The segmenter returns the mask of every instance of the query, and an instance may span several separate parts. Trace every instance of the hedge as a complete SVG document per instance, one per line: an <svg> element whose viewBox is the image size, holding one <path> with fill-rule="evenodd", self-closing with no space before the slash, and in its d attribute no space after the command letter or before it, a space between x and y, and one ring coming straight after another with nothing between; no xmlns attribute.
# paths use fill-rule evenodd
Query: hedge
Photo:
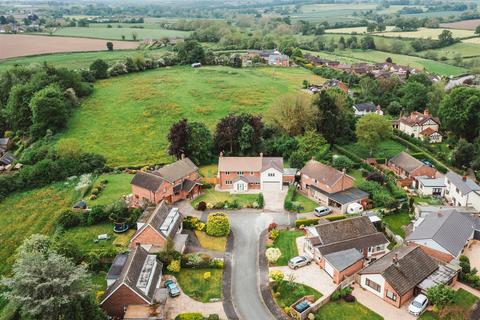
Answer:
<svg viewBox="0 0 480 320"><path fill-rule="evenodd" d="M324 218L331 222L345 219L348 217L345 215L340 215L336 216L329 216Z"/></svg>
<svg viewBox="0 0 480 320"><path fill-rule="evenodd" d="M304 226L310 226L318 224L319 218L311 218L309 219L297 219L295 222L296 227L298 228L303 225Z"/></svg>
<svg viewBox="0 0 480 320"><path fill-rule="evenodd" d="M200 313L182 313L184 314L180 314L175 317L175 320L203 320L205 319L203 315Z"/></svg>

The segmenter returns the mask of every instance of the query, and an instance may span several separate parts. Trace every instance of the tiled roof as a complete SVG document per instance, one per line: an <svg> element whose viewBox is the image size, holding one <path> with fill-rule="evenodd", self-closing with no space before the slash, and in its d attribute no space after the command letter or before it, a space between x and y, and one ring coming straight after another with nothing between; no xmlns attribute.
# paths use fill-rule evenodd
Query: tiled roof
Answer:
<svg viewBox="0 0 480 320"><path fill-rule="evenodd" d="M422 113L415 111L410 114L410 116L407 116L400 118L400 122L401 122L410 126L417 125L421 125L430 120L434 121L435 123L440 124L440 122L439 118L430 116L429 114Z"/></svg>
<svg viewBox="0 0 480 320"><path fill-rule="evenodd" d="M238 171L249 172L260 172L270 167L274 167L281 172L283 172L283 158L279 157L228 157L220 156L219 161L218 168L219 172L234 172Z"/></svg>
<svg viewBox="0 0 480 320"><path fill-rule="evenodd" d="M349 267L364 257L357 249L352 248L346 250L333 253L325 255L324 258L338 271L342 271Z"/></svg>
<svg viewBox="0 0 480 320"><path fill-rule="evenodd" d="M131 184L148 190L153 192L157 191L160 187L163 181L164 180L160 177L151 173L147 172L137 172L131 182Z"/></svg>
<svg viewBox="0 0 480 320"><path fill-rule="evenodd" d="M321 163L315 160L309 160L305 165L300 171L301 174L304 174L311 178L312 178L326 185L331 187L344 176L344 173L334 168L327 165ZM353 180L353 178L345 174L345 178Z"/></svg>
<svg viewBox="0 0 480 320"><path fill-rule="evenodd" d="M137 230L137 231L130 242L135 242L135 238L148 226L150 226L160 233L164 238L170 237L176 233L180 226L183 221L182 213L178 212L178 217L170 227L167 231L161 229L162 225L163 225L172 209L179 210L174 208L173 209L168 206L164 200L161 203L157 205L153 211L151 209L147 208L139 219L139 222L145 223L141 228Z"/></svg>
<svg viewBox="0 0 480 320"><path fill-rule="evenodd" d="M153 172L153 174L157 175L166 180L172 183L178 180L187 176L192 173L197 171L198 167L188 158L184 158L177 161L171 164L166 165L159 169Z"/></svg>
<svg viewBox="0 0 480 320"><path fill-rule="evenodd" d="M397 155L389 160L389 162L402 169L409 173L420 167L426 165L420 161L409 154L403 151Z"/></svg>
<svg viewBox="0 0 480 320"><path fill-rule="evenodd" d="M381 274L385 279L399 295L403 295L412 289L438 269L438 264L419 247L404 246L396 249L385 255L368 266L359 272L361 274Z"/></svg>
<svg viewBox="0 0 480 320"><path fill-rule="evenodd" d="M355 104L353 107L357 109L359 111L364 112L362 111L371 112L375 112L376 110L376 105L372 102L367 102L365 103Z"/></svg>
<svg viewBox="0 0 480 320"><path fill-rule="evenodd" d="M421 135L426 136L430 136L435 133L437 132L437 131L430 127L427 127L427 128L421 131L420 134Z"/></svg>
<svg viewBox="0 0 480 320"><path fill-rule="evenodd" d="M450 182L451 183L457 187L463 195L465 195L473 191L478 191L480 190L480 186L473 181L473 180L469 178L465 178L465 179L459 175L451 171L447 172L446 177Z"/></svg>

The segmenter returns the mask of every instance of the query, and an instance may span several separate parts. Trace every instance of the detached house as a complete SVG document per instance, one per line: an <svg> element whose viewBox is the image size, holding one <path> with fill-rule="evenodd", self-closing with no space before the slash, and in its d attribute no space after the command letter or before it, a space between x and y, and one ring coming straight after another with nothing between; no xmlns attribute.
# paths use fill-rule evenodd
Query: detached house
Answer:
<svg viewBox="0 0 480 320"><path fill-rule="evenodd" d="M150 252L158 252L165 248L168 240L174 241L176 246L177 251L182 252L185 245L187 235L181 235L182 227L183 217L177 208L170 208L163 200L156 208L151 207L147 208L137 221L137 230L136 232L130 241L130 248L135 248L138 244Z"/></svg>
<svg viewBox="0 0 480 320"><path fill-rule="evenodd" d="M430 288L438 284L445 284L450 285L456 283L457 271L451 268L447 265L439 265L434 259L429 256L419 247L408 247L404 246L394 250L375 261L359 272L359 281L361 287L396 307L399 308L408 301L415 295L421 292L424 293Z"/></svg>
<svg viewBox="0 0 480 320"><path fill-rule="evenodd" d="M382 111L380 106L378 104L377 106L372 102L368 102L366 103L362 103L353 105L353 110L355 115L358 116L362 116L373 113L380 115L383 115L383 111Z"/></svg>
<svg viewBox="0 0 480 320"><path fill-rule="evenodd" d="M436 169L429 166L407 153L402 151L394 157L388 160L387 164L388 168L392 170L396 175L403 179L406 179L410 181L409 186L413 181L414 177L424 176L423 177L435 178L437 171Z"/></svg>
<svg viewBox="0 0 480 320"><path fill-rule="evenodd" d="M335 79L330 79L323 84L323 88L328 89L333 88L337 88L348 94L349 90L348 86L346 84L339 80Z"/></svg>
<svg viewBox="0 0 480 320"><path fill-rule="evenodd" d="M165 166L157 170L148 172L137 172L131 182L134 201L138 203L152 203L157 204L164 200L168 203L173 203L185 199L191 199L200 194L200 177L198 171L198 167L188 158L183 158L173 163Z"/></svg>
<svg viewBox="0 0 480 320"><path fill-rule="evenodd" d="M279 157L263 157L263 153L258 157L224 157L223 154L220 154L218 165L217 181L219 189L243 192L251 190L274 191L282 191L284 180L284 175L283 158Z"/></svg>
<svg viewBox="0 0 480 320"><path fill-rule="evenodd" d="M424 109L424 113L416 112L418 111L413 112L408 116L402 117L399 119L399 123L398 130L418 139L432 143L438 143L442 141L442 137L439 131L440 120L436 117L432 117L429 113L428 109Z"/></svg>
<svg viewBox="0 0 480 320"><path fill-rule="evenodd" d="M122 320L126 311L131 307L141 308L147 311L161 302L164 289L160 287L162 272L162 263L158 261L156 255L150 254L140 246L136 246L128 255L126 254L117 255L107 275L107 289L100 305L105 312L111 317L116 317ZM156 307L157 316L152 319L165 319L162 315L164 308L160 305Z"/></svg>
<svg viewBox="0 0 480 320"><path fill-rule="evenodd" d="M454 206L472 207L479 211L480 211L480 186L470 178L460 176L452 171L448 171L445 177L445 198Z"/></svg>
<svg viewBox="0 0 480 320"><path fill-rule="evenodd" d="M312 159L306 163L304 167L300 171L300 187L299 191L305 194L309 197L323 204L337 208L343 213L347 211L348 206L354 203L363 204L369 197L368 193L354 187L354 178L341 171Z"/></svg>
<svg viewBox="0 0 480 320"><path fill-rule="evenodd" d="M332 277L334 282L338 284L346 277L350 276L362 269L366 258L379 257L386 253L387 249L388 241L383 233L377 231L373 224L367 216L363 216L330 222L322 223L316 226L306 228L306 236L304 244L304 253L309 256L323 269Z"/></svg>

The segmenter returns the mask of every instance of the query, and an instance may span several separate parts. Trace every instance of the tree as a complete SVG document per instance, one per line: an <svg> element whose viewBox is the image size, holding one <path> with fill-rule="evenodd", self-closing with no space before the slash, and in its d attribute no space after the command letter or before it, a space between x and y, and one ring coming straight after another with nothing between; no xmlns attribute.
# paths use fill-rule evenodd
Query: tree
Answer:
<svg viewBox="0 0 480 320"><path fill-rule="evenodd" d="M451 31L449 30L443 30L441 34L438 37L439 41L441 46L447 46L452 44L456 41L455 40Z"/></svg>
<svg viewBox="0 0 480 320"><path fill-rule="evenodd" d="M432 287L427 290L427 296L429 300L438 310L442 310L445 306L453 302L455 298L455 293L453 289L443 284L439 284L433 287Z"/></svg>
<svg viewBox="0 0 480 320"><path fill-rule="evenodd" d="M470 167L471 163L473 160L475 156L475 148L473 144L468 142L464 139L463 138L458 141L458 142L453 154L452 158L452 162L456 167L461 168L466 167Z"/></svg>
<svg viewBox="0 0 480 320"><path fill-rule="evenodd" d="M445 129L453 133L458 138L463 138L472 143L479 136L480 120L480 90L474 88L458 87L446 94L439 107L439 116Z"/></svg>
<svg viewBox="0 0 480 320"><path fill-rule="evenodd" d="M398 91L402 94L401 103L404 106L408 112L417 111L423 111L428 105L428 96L429 88L423 84L419 82L413 81L409 81Z"/></svg>
<svg viewBox="0 0 480 320"><path fill-rule="evenodd" d="M82 307L78 308L78 301L83 301L90 293L92 289L91 285L88 281L89 276L84 266L75 266L71 260L55 252L51 247L51 243L48 237L39 235L32 235L18 248L16 261L13 266L12 278L5 278L0 282L9 290L2 294L5 299L16 305L25 313L36 319L72 319L71 315L81 316L85 311ZM72 308L75 304L77 311L72 313Z"/></svg>
<svg viewBox="0 0 480 320"><path fill-rule="evenodd" d="M251 154L257 154L263 150L263 133L264 125L260 117L245 113L239 115L231 114L221 119L217 124L214 140L216 149L220 152L226 152L232 155L240 153L244 155ZM247 125L253 129L253 133L247 126L242 135L242 129Z"/></svg>
<svg viewBox="0 0 480 320"><path fill-rule="evenodd" d="M349 170L353 167L353 161L348 158L348 157L341 155L337 156L333 159L333 167L334 167L339 170L343 170L344 169L348 171Z"/></svg>
<svg viewBox="0 0 480 320"><path fill-rule="evenodd" d="M201 63L205 63L205 53L203 47L197 41L191 40L187 40L176 45L175 50L177 51L177 55L180 62L184 64Z"/></svg>
<svg viewBox="0 0 480 320"><path fill-rule="evenodd" d="M475 34L479 34L480 36L480 25L478 26L477 26L475 30Z"/></svg>
<svg viewBox="0 0 480 320"><path fill-rule="evenodd" d="M32 111L32 125L31 129L32 133L35 137L39 137L44 136L47 130L55 132L65 127L68 117L69 111L67 103L61 90L58 85L50 85L39 91L33 96L30 102L30 107Z"/></svg>
<svg viewBox="0 0 480 320"><path fill-rule="evenodd" d="M249 124L245 124L242 128L240 132L239 141L239 145L241 153L244 155L248 153L252 146L253 135L255 134L254 130Z"/></svg>
<svg viewBox="0 0 480 320"><path fill-rule="evenodd" d="M315 157L318 159L322 159L329 150L330 146L322 135L313 130L308 130L305 134L301 136L297 136L296 139L298 147L298 151L302 154L307 158Z"/></svg>
<svg viewBox="0 0 480 320"><path fill-rule="evenodd" d="M228 216L222 212L215 212L208 215L206 227L206 233L212 236L219 237L228 236L230 232L230 224Z"/></svg>
<svg viewBox="0 0 480 320"><path fill-rule="evenodd" d="M361 39L360 44L361 49L365 50L374 49L376 48L375 42L373 37L371 36L366 36Z"/></svg>
<svg viewBox="0 0 480 320"><path fill-rule="evenodd" d="M108 65L105 61L101 59L98 59L93 62L92 63L89 68L90 70L93 74L96 79L106 79L108 76Z"/></svg>
<svg viewBox="0 0 480 320"><path fill-rule="evenodd" d="M167 137L169 144L168 153L174 156L179 160L183 154L185 154L187 148L188 134L188 123L186 119L182 119L171 126L169 133Z"/></svg>
<svg viewBox="0 0 480 320"><path fill-rule="evenodd" d="M377 144L391 137L392 133L392 127L388 119L383 116L375 114L369 114L364 116L357 122L356 129L356 135L359 143L370 149L370 155L373 155L373 150Z"/></svg>
<svg viewBox="0 0 480 320"><path fill-rule="evenodd" d="M189 157L194 163L199 164L205 164L210 163L212 158L213 140L211 133L204 123L196 122L189 122L187 128L187 138L185 151L185 155Z"/></svg>
<svg viewBox="0 0 480 320"><path fill-rule="evenodd" d="M138 36L139 35L135 32L132 32L132 37L133 41L136 41Z"/></svg>
<svg viewBox="0 0 480 320"><path fill-rule="evenodd" d="M397 101L392 101L387 107L386 109L388 113L389 114L394 116L398 116L401 112L403 108L403 106Z"/></svg>
<svg viewBox="0 0 480 320"><path fill-rule="evenodd" d="M268 112L266 117L268 122L285 133L292 136L303 134L307 130L315 127L315 121L316 111L312 104L312 101L311 97L304 94L293 95L285 95L279 98L273 105Z"/></svg>
<svg viewBox="0 0 480 320"><path fill-rule="evenodd" d="M110 42L107 42L106 44L108 51L113 51L114 46L112 42L108 41Z"/></svg>

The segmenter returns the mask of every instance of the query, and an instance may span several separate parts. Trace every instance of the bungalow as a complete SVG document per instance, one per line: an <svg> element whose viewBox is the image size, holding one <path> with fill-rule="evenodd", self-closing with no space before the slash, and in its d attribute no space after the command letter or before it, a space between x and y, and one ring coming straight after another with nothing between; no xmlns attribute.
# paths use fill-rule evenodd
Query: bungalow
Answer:
<svg viewBox="0 0 480 320"><path fill-rule="evenodd" d="M475 230L479 228L478 219L468 213L460 212L455 209L450 209L446 210L440 210L421 217L415 222L413 232L406 237L406 241L408 245L420 246L426 253L438 260L447 263L453 259L458 258L469 241L475 237L480 239L480 231Z"/></svg>
<svg viewBox="0 0 480 320"><path fill-rule="evenodd" d="M383 233L377 231L373 224L367 216L363 216L330 222L322 223L316 226L306 228L306 234L303 251L310 257L333 278L334 283L341 283L345 277L349 277L363 268L364 260L383 255L387 250L388 241Z"/></svg>
<svg viewBox="0 0 480 320"><path fill-rule="evenodd" d="M480 211L480 186L470 178L464 176L462 177L452 171L448 171L445 177L445 197L453 206L474 207L478 211Z"/></svg>
<svg viewBox="0 0 480 320"><path fill-rule="evenodd" d="M419 176L415 178L416 180L416 188L418 193L423 196L431 196L440 198L443 197L445 190L445 177L434 178L423 176Z"/></svg>
<svg viewBox="0 0 480 320"><path fill-rule="evenodd" d="M159 293L166 289L160 288L162 273L162 264L154 254L150 254L140 246L136 246L129 254L123 254L117 255L107 275L107 289L100 305L105 312L111 317L116 317L122 319L128 307L132 305L149 307L158 304L158 298ZM157 312L162 312L163 306L157 306ZM163 319L159 317L154 319Z"/></svg>
<svg viewBox="0 0 480 320"><path fill-rule="evenodd" d="M368 102L366 103L362 103L353 105L353 110L355 115L358 116L362 116L373 113L380 115L383 115L383 111L381 109L380 105L374 106L376 105L372 102Z"/></svg>
<svg viewBox="0 0 480 320"><path fill-rule="evenodd" d="M396 307L399 308L417 294L423 292L440 283L449 285L453 285L456 281L457 275L457 271L448 265L439 265L437 262L418 247L412 247L404 246L394 250L375 261L359 272L359 276L356 280L360 282L361 287L377 296Z"/></svg>
<svg viewBox="0 0 480 320"><path fill-rule="evenodd" d="M348 207L355 202L363 205L369 196L366 192L354 187L354 178L346 174L346 171L341 171L312 159L300 170L300 182L299 191L305 194L309 197L323 204L337 208L343 213L347 212Z"/></svg>
<svg viewBox="0 0 480 320"><path fill-rule="evenodd" d="M174 203L180 200L196 198L200 193L200 178L197 166L188 158L182 157L182 159L154 171L144 172L137 172L131 182L134 201L139 204L148 203L157 204L164 200L168 203Z"/></svg>
<svg viewBox="0 0 480 320"><path fill-rule="evenodd" d="M147 208L137 221L137 230L136 232L130 241L130 248L135 248L138 244L150 252L158 252L165 248L168 240L174 241L177 251L182 252L185 246L186 241L186 237L181 236L183 217L177 208L171 208L163 201L154 208L151 207Z"/></svg>
<svg viewBox="0 0 480 320"><path fill-rule="evenodd" d="M406 152L403 151L394 157L388 160L387 164L388 168L392 170L396 175L403 179L409 179L412 183L414 177L420 176L424 176L434 178L437 172L436 169L429 166L425 164L421 161L415 158Z"/></svg>
<svg viewBox="0 0 480 320"><path fill-rule="evenodd" d="M442 141L442 137L439 131L440 120L436 117L432 117L429 113L428 109L425 109L423 113L418 112L416 111L411 113L410 116L401 117L399 120L399 127L398 129L406 134L421 140L430 142L431 143L438 143Z"/></svg>
<svg viewBox="0 0 480 320"><path fill-rule="evenodd" d="M274 191L280 191L283 189L284 177L283 158L279 157L264 157L262 153L257 157L224 157L222 152L219 158L217 180L218 188L222 190L230 190L239 192L243 192L251 190Z"/></svg>

